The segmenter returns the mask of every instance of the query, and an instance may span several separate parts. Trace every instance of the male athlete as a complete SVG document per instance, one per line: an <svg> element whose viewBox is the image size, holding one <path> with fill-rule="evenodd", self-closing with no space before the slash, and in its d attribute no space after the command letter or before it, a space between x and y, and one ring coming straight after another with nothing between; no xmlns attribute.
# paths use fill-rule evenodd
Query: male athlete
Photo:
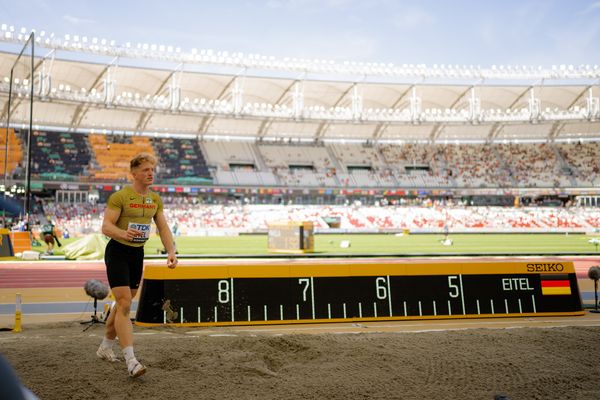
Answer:
<svg viewBox="0 0 600 400"><path fill-rule="evenodd" d="M110 314L106 324L106 334L96 354L101 358L110 361L118 361L112 349L116 338L118 337L130 377L139 377L145 373L146 369L135 357L133 349L133 330L130 318L131 303L137 292L143 271L144 244L150 236L151 220L154 219L162 242L167 252L167 266L174 269L177 264L176 252L172 236L163 212L163 204L158 194L148 189L153 183L156 160L152 155L141 153L130 161L130 172L133 178L133 183L112 194L108 200L101 231L111 238L105 250L105 261L109 284L116 301L116 305Z"/></svg>
<svg viewBox="0 0 600 400"><path fill-rule="evenodd" d="M49 216L46 223L42 225L41 234L41 239L46 243L47 247L45 254L53 255L53 251L55 242L55 237L57 240L54 224ZM60 243L59 244L60 247Z"/></svg>

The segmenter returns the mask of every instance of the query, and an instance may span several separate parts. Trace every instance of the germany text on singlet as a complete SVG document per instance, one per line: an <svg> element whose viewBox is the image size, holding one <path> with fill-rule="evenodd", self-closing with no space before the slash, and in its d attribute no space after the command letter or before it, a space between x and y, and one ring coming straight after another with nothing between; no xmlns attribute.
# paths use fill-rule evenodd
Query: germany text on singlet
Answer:
<svg viewBox="0 0 600 400"><path fill-rule="evenodd" d="M131 227L141 232L139 236L134 238L132 242L119 239L114 239L123 244L136 247L143 246L150 236L152 218L154 217L156 213L163 210L163 205L162 201L157 193L151 191L145 195L138 194L131 186L125 186L124 188L112 194L109 198L107 204L107 208L120 211L120 216L115 225L121 229L126 230Z"/></svg>

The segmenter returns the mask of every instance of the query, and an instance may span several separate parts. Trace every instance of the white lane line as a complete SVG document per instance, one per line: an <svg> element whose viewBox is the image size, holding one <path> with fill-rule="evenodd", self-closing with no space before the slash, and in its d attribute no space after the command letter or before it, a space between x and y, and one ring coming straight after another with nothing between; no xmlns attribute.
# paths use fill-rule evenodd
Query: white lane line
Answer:
<svg viewBox="0 0 600 400"><path fill-rule="evenodd" d="M522 306L521 299L518 299L519 308L519 312L522 313L523 313L522 308Z"/></svg>
<svg viewBox="0 0 600 400"><path fill-rule="evenodd" d="M312 311L312 319L315 319L315 309L314 290L314 280L312 276L310 279L311 293Z"/></svg>
<svg viewBox="0 0 600 400"><path fill-rule="evenodd" d="M231 321L234 322L235 322L234 313L235 308L234 303L234 283L233 278L230 278L230 282L231 300Z"/></svg>
<svg viewBox="0 0 600 400"><path fill-rule="evenodd" d="M388 297L389 315L391 317L393 316L392 303L391 294L390 281L390 277L388 274L387 279Z"/></svg>
<svg viewBox="0 0 600 400"><path fill-rule="evenodd" d="M460 285L461 295L462 307L463 311L463 315L466 315L465 302L463 288L462 274L460 275L459 276Z"/></svg>

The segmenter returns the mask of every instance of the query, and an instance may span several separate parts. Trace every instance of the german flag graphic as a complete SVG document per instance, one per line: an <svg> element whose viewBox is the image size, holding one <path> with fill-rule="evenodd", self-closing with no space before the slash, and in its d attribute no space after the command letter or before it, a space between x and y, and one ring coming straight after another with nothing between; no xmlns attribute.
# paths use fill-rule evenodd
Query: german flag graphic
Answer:
<svg viewBox="0 0 600 400"><path fill-rule="evenodd" d="M542 295L571 295L571 289L568 274L541 274L541 281Z"/></svg>

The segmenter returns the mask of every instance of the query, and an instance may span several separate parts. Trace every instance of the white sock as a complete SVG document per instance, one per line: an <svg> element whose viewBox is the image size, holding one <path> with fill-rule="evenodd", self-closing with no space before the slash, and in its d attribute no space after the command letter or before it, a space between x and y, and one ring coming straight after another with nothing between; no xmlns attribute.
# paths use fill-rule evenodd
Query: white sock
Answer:
<svg viewBox="0 0 600 400"><path fill-rule="evenodd" d="M104 337L100 346L101 348L106 349L112 349L114 343L117 340L113 339L112 340L105 337Z"/></svg>
<svg viewBox="0 0 600 400"><path fill-rule="evenodd" d="M128 364L131 362L136 360L135 358L134 351L132 346L129 346L122 349L122 350L126 363Z"/></svg>

